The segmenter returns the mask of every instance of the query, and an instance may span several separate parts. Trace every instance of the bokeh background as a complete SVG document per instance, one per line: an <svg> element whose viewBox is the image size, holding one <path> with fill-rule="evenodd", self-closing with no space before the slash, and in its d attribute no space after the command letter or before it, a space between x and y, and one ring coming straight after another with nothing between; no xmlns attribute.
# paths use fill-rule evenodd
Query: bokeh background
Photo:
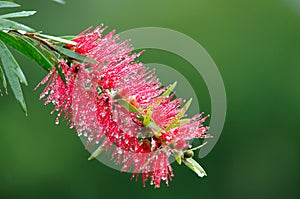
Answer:
<svg viewBox="0 0 300 199"><path fill-rule="evenodd" d="M18 20L51 35L74 35L92 25L103 23L109 26L109 30L115 29L119 32L133 28L149 26L170 28L188 35L204 46L216 63L223 77L227 92L228 108L224 130L217 144L211 153L200 161L208 173L208 177L200 179L186 167L173 164L175 176L169 187L163 186L158 190L149 185L143 188L141 182L130 181L130 175L110 168L97 161L87 161L89 154L85 149L79 138L64 124L54 125L55 115L49 115L52 106L45 107L38 99L40 91L32 92L35 86L46 73L33 62L17 53L15 53L28 79L29 86L23 87L29 112L26 118L11 94L0 98L0 198L86 198L90 199L99 198L262 198L300 198L300 154L299 107L300 95L299 91L300 67L300 0L253 0L249 1L229 0L225 1L221 0L204 1L154 0L149 1L133 0L67 0L67 5L60 5L49 0L15 0L22 5L24 10L38 10L36 16ZM140 60L146 63L155 62L173 66L187 77L191 75L192 67L182 59L167 52L148 49ZM200 76L187 78L191 81L201 82L195 87L201 110L210 113L210 101L206 87Z"/></svg>

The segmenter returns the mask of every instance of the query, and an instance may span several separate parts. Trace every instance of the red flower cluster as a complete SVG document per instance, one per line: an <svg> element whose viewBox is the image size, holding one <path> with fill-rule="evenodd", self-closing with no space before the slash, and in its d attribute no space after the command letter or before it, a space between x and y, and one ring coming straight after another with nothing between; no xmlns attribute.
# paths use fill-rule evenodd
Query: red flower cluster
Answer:
<svg viewBox="0 0 300 199"><path fill-rule="evenodd" d="M172 168L169 161L169 156L174 156L179 163L183 160L191 169L195 169L188 159L189 140L196 138L205 138L208 127L203 126L204 119L201 114L188 119L182 119L191 101L183 105L184 100L174 97L172 91L175 84L165 87L160 83L153 70L149 70L141 63L135 60L140 54L131 53L133 50L127 41L121 42L113 32L103 37L104 28L98 27L92 31L89 29L72 40L78 44L70 48L76 52L93 59L98 63L88 63L68 62L62 59L44 79L41 84L48 82L40 97L45 99L45 104L51 103L55 106L54 111L58 111L57 123L63 113L65 114L64 118L69 121L71 127L75 127L78 135L85 135L88 139L87 146L96 144L100 145L92 156L96 156L100 151L113 149L112 157L116 164L122 165L122 171L131 172L137 178L141 172L143 184L148 180L156 187L160 187L161 180L168 182L173 176ZM58 71L63 73L66 80L62 79ZM205 174L196 172L200 176Z"/></svg>

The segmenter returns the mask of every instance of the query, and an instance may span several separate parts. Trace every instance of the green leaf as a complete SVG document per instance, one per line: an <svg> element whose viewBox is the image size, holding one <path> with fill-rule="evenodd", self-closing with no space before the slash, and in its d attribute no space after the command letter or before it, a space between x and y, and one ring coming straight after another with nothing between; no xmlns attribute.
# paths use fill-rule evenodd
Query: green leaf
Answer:
<svg viewBox="0 0 300 199"><path fill-rule="evenodd" d="M25 17L33 15L37 12L35 11L20 11L22 12L17 12L1 15L0 14L0 19L7 18L12 18L21 17Z"/></svg>
<svg viewBox="0 0 300 199"><path fill-rule="evenodd" d="M137 108L130 103L123 99L118 99L117 101L121 106L127 110L127 111L140 113L140 110L137 109L139 108Z"/></svg>
<svg viewBox="0 0 300 199"><path fill-rule="evenodd" d="M186 112L191 104L192 100L192 97L184 106L177 115L178 118L184 117L183 116Z"/></svg>
<svg viewBox="0 0 300 199"><path fill-rule="evenodd" d="M99 155L100 155L100 154L105 148L105 147L101 145L101 146L98 147L91 155L88 159L89 160L91 160L95 158Z"/></svg>
<svg viewBox="0 0 300 199"><path fill-rule="evenodd" d="M28 84L24 74L23 73L20 67L16 61L13 56L7 48L9 55L13 58L11 59L12 61L11 66L11 70L13 70L13 71L20 81L22 83L26 85L27 86Z"/></svg>
<svg viewBox="0 0 300 199"><path fill-rule="evenodd" d="M174 82L162 95L156 102L154 106L157 106L158 105L171 94L175 87L176 87L177 83L178 82Z"/></svg>
<svg viewBox="0 0 300 199"><path fill-rule="evenodd" d="M4 19L0 19L0 30L23 30L27 32L34 32L34 29L31 28L27 26L10 20Z"/></svg>
<svg viewBox="0 0 300 199"><path fill-rule="evenodd" d="M173 152L175 158L178 164L181 165L182 161L182 157L181 159L182 155L182 152L178 151L174 149Z"/></svg>
<svg viewBox="0 0 300 199"><path fill-rule="evenodd" d="M53 66L53 65L38 49L29 42L23 38L17 35L13 35L0 31L0 40L1 40L12 47L13 48L19 51L25 55L26 56L34 60L35 61L46 70L49 71Z"/></svg>
<svg viewBox="0 0 300 199"><path fill-rule="evenodd" d="M68 49L58 46L53 46L54 48L63 54L69 57L77 60L82 62L86 62L95 64L99 63L97 61L93 59L80 54Z"/></svg>
<svg viewBox="0 0 300 199"><path fill-rule="evenodd" d="M60 66L59 64L57 67L57 71L59 75L65 84L66 84L66 79L61 67Z"/></svg>
<svg viewBox="0 0 300 199"><path fill-rule="evenodd" d="M191 104L192 100L192 97L184 106L175 117L174 121L173 119L172 121L166 128L166 130L169 130L177 126L178 126L178 121L179 121L181 117L183 117L185 113L188 109ZM182 121L186 122L185 120Z"/></svg>
<svg viewBox="0 0 300 199"><path fill-rule="evenodd" d="M49 39L63 43L74 45L78 44L77 43L73 41L63 38L53 36L49 35L42 34L38 34L39 36Z"/></svg>
<svg viewBox="0 0 300 199"><path fill-rule="evenodd" d="M52 67L53 66L57 64L56 63L54 60L58 60L57 54L56 56L54 52L50 50L46 47L42 45L38 46L40 47L41 52L43 52L43 53L49 62L51 62ZM34 43L33 45L35 45Z"/></svg>
<svg viewBox="0 0 300 199"><path fill-rule="evenodd" d="M183 162L193 171L200 177L208 176L207 175L205 171L200 165L200 164L193 159L191 158L186 158L182 160L184 161Z"/></svg>
<svg viewBox="0 0 300 199"><path fill-rule="evenodd" d="M63 36L58 36L61 38L69 40L73 40L76 36L70 35L65 35Z"/></svg>
<svg viewBox="0 0 300 199"><path fill-rule="evenodd" d="M27 110L26 105L22 91L20 84L21 79L20 78L22 75L19 74L20 71L18 70L19 66L13 56L3 42L0 41L0 54L5 73L7 77L8 81L13 92L15 97L19 103L21 107L27 116Z"/></svg>
<svg viewBox="0 0 300 199"><path fill-rule="evenodd" d="M180 126L181 126L186 123L190 121L192 119L189 118L187 119L183 119L177 120L174 124L173 123L171 127L174 128ZM169 127L168 129L170 129Z"/></svg>
<svg viewBox="0 0 300 199"><path fill-rule="evenodd" d="M0 1L0 8L9 8L18 7L21 5L16 4L16 3L4 1Z"/></svg>
<svg viewBox="0 0 300 199"><path fill-rule="evenodd" d="M7 86L6 77L5 76L2 68L0 64L0 78L1 82L6 94L7 94Z"/></svg>
<svg viewBox="0 0 300 199"><path fill-rule="evenodd" d="M162 96L167 97L169 96L176 86L177 84L176 80L162 95Z"/></svg>
<svg viewBox="0 0 300 199"><path fill-rule="evenodd" d="M148 125L149 128L153 130L155 136L159 137L163 131L162 130L154 121L150 121Z"/></svg>

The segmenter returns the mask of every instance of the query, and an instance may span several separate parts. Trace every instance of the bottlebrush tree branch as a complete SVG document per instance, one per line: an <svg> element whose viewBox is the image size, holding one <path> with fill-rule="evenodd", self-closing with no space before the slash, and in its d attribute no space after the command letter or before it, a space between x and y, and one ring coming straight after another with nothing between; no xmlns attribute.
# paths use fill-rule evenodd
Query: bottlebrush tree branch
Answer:
<svg viewBox="0 0 300 199"><path fill-rule="evenodd" d="M142 53L132 53L133 49L128 41L120 41L114 31L104 35L104 29L102 25L94 29L90 28L77 36L65 37L56 37L38 32L28 26L10 20L10 18L32 16L36 11L23 11L0 15L0 56L2 64L0 68L0 80L5 94L9 85L15 97L27 115L27 109L20 83L27 85L26 78L16 60L7 45L35 61L49 73L37 86L46 85L40 96L45 104L54 104L53 112L59 112L55 122L58 124L62 116L79 136L83 135L87 137L86 148L97 144L98 148L89 156L89 160L96 158L103 151L112 151L111 157L117 165L121 165L121 171L131 172L133 177L137 178L141 173L143 186L148 179L155 188L159 187L162 180L168 185L173 176L173 172L169 158L174 157L178 164L184 163L201 178L207 175L204 169L193 159L194 151L204 146L205 144L192 148L191 140L195 138L203 139L211 136L207 134L208 128L204 123L208 116L203 116L203 112L187 119L186 112L192 101L176 98L174 90L177 83L167 86L163 86L155 75L154 70L150 70L137 60ZM20 7L19 5L11 2L0 1L0 8ZM0 93L3 93L0 87Z"/></svg>

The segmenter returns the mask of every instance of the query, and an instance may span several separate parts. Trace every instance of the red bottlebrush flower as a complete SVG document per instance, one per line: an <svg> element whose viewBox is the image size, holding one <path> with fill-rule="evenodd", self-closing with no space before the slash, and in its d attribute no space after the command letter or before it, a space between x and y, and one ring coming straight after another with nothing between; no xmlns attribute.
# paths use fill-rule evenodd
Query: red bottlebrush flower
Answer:
<svg viewBox="0 0 300 199"><path fill-rule="evenodd" d="M171 93L175 86L163 87L155 75L153 70L149 70L141 63L134 60L141 54L131 54L132 49L128 42L120 42L114 31L105 36L101 35L105 30L98 26L94 31L87 30L76 37L73 41L78 44L71 48L76 52L96 60L98 63L72 63L68 65L62 59L44 79L40 84L48 83L41 95L45 100L45 104L51 103L55 106L54 110L59 112L57 122L63 113L65 113L65 119L70 120L70 127L75 127L78 134L88 137L87 146L99 143L99 148L92 154L92 158L104 149L113 149L112 157L116 164L122 164L122 171L131 172L136 179L141 172L143 184L148 180L158 188L162 179L167 185L173 174L169 160L169 156L174 156L180 164L182 159L193 171L197 167L186 152L187 148L191 147L189 141L195 138L203 138L208 136L206 133L209 128L203 126L204 119L201 115L197 115L190 119L182 119L191 101L189 101L183 106L184 100L176 98ZM65 76L65 83L58 74L58 68ZM200 170L200 174L195 171L199 176L205 175Z"/></svg>
<svg viewBox="0 0 300 199"><path fill-rule="evenodd" d="M42 84L48 83L47 84L40 96L40 100L41 99L45 98L44 104L46 105L50 103L52 103L55 107L52 113L55 111L59 111L58 116L56 119L56 123L57 125L62 114L63 113L65 113L65 119L71 118L70 109L72 102L72 98L74 89L74 85L76 76L77 66L72 66L74 67L69 66L62 60L60 60L57 66L54 66L53 68L40 83L36 86L35 90ZM58 68L60 68L60 69L65 76L66 80L64 80L68 83L65 83L61 76L58 73Z"/></svg>

